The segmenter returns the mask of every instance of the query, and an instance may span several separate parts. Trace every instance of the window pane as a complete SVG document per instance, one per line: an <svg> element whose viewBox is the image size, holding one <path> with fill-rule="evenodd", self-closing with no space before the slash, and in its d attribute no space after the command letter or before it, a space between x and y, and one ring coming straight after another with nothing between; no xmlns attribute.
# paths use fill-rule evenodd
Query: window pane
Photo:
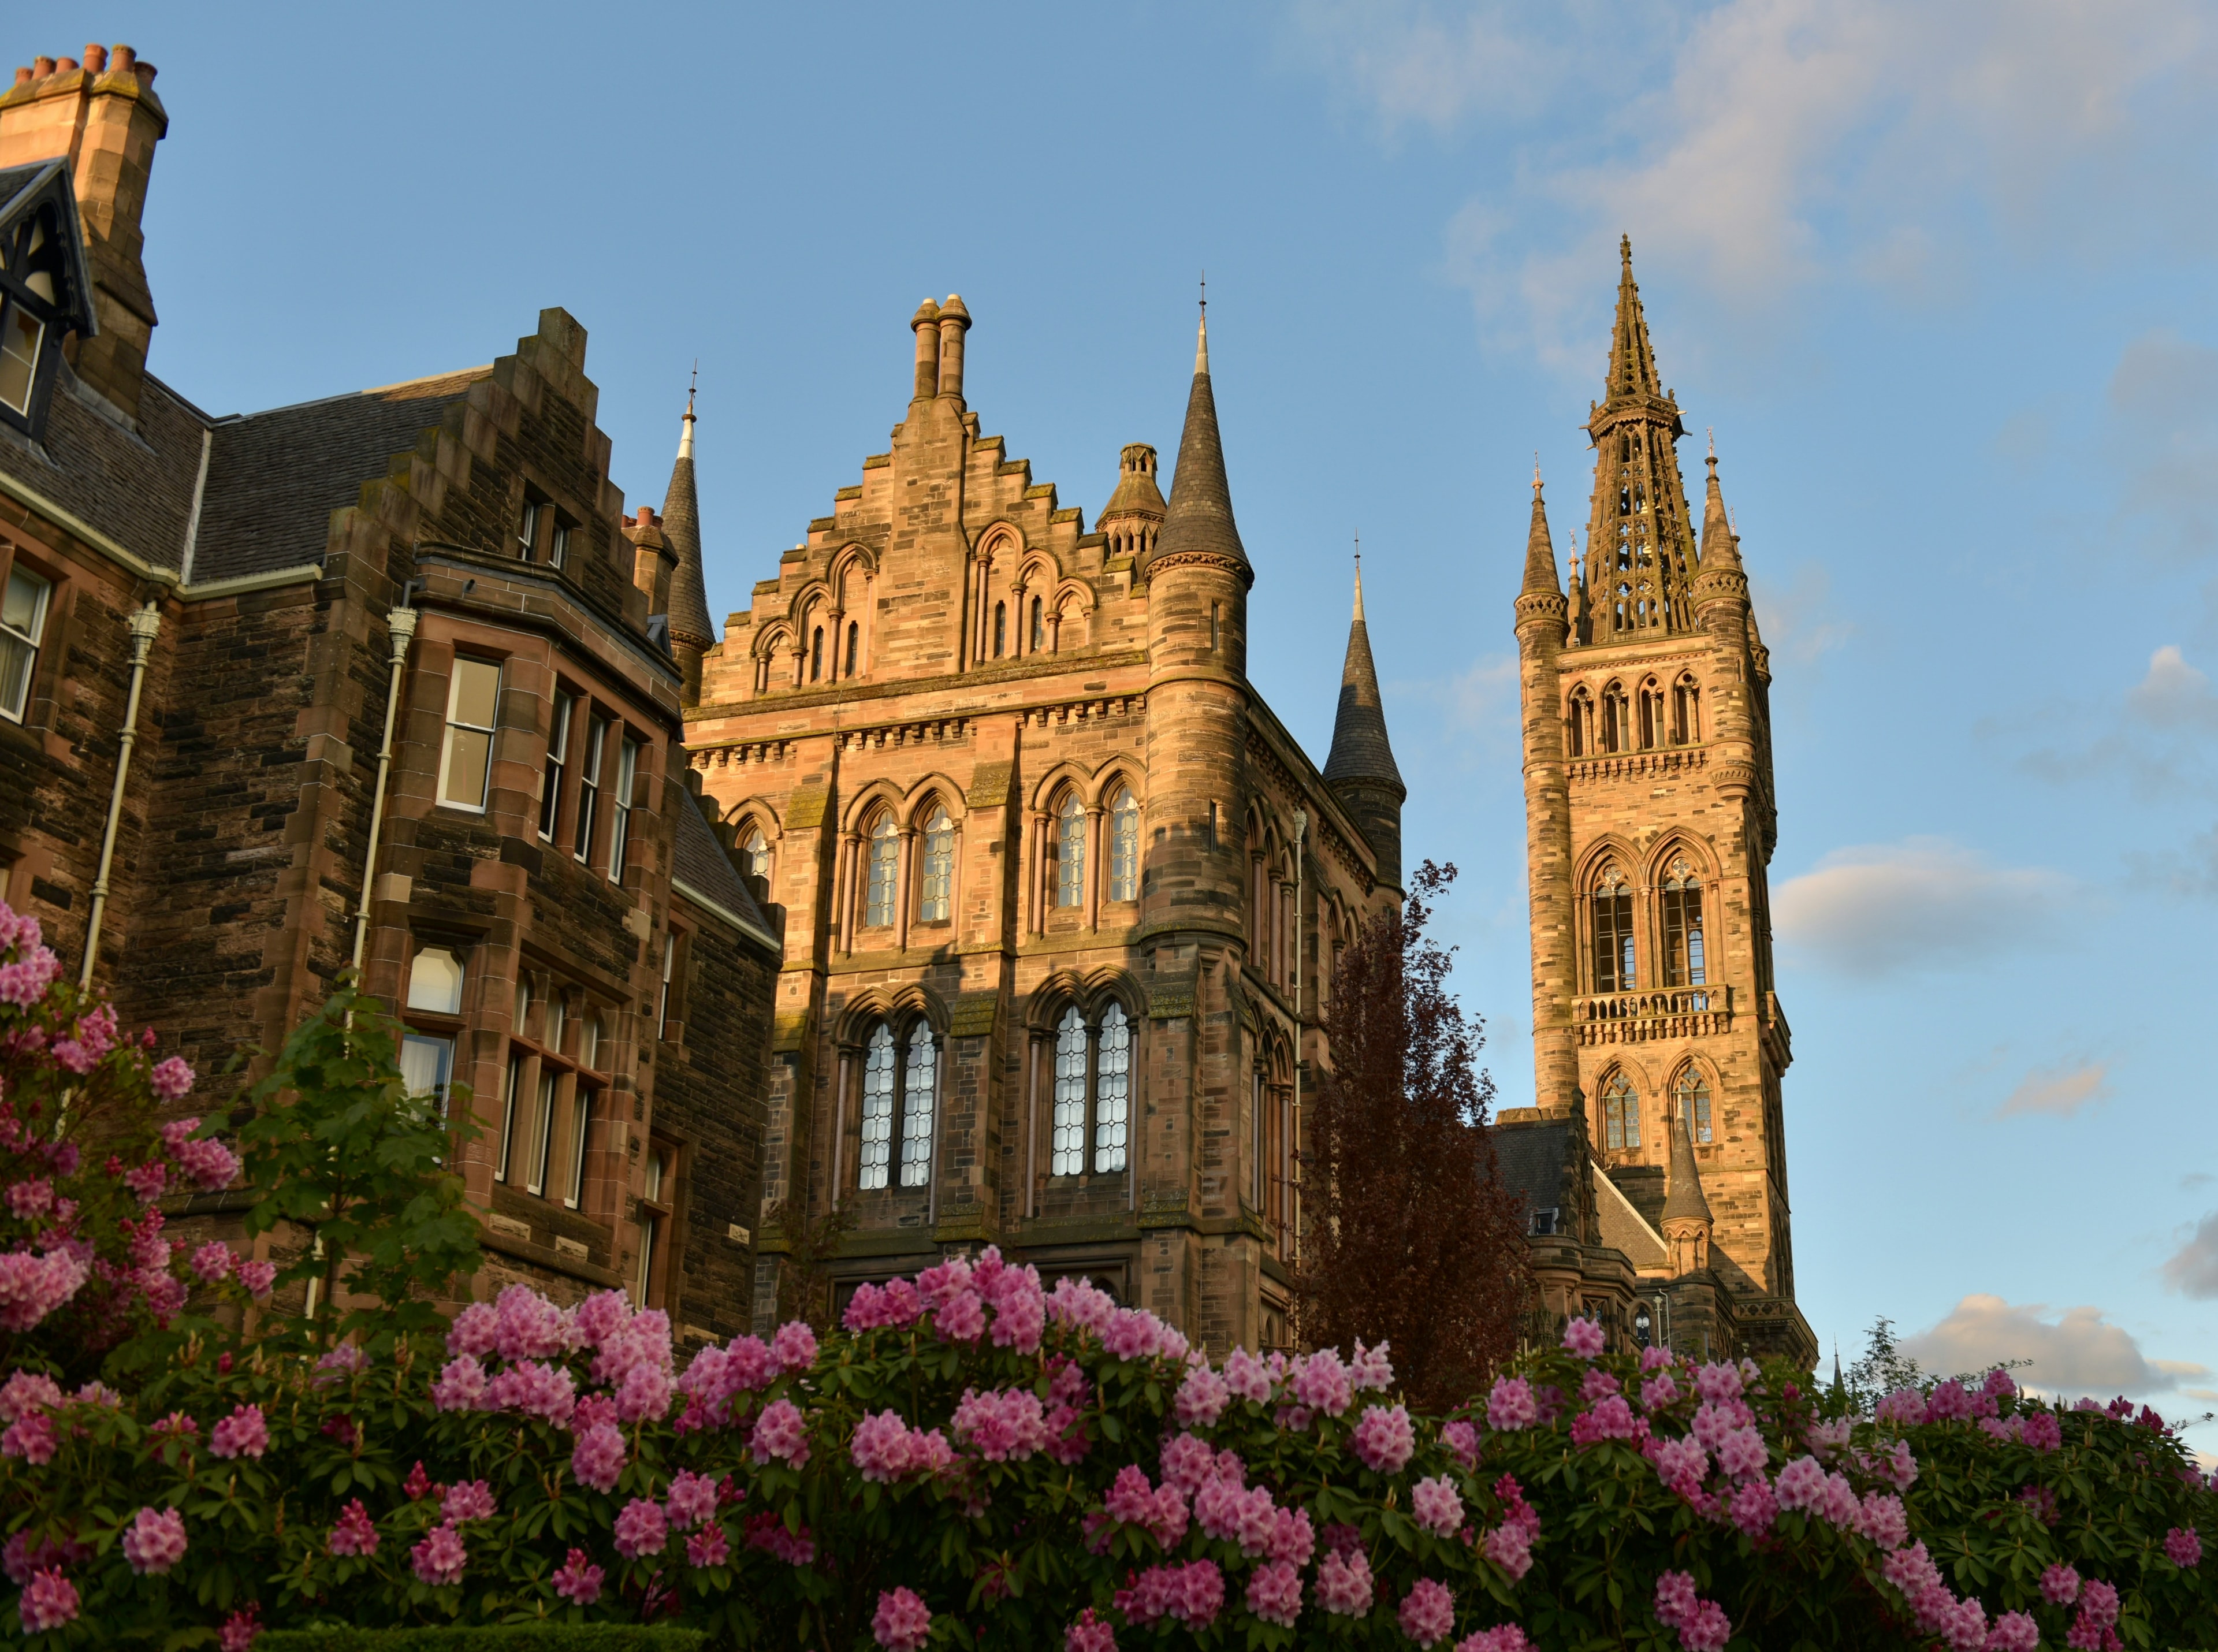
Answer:
<svg viewBox="0 0 2218 1652"><path fill-rule="evenodd" d="M1075 907L1082 904L1084 886L1085 819L1083 808L1075 795L1066 798L1057 817L1056 826L1056 856L1055 905L1060 907Z"/></svg>
<svg viewBox="0 0 2218 1652"><path fill-rule="evenodd" d="M1121 1006L1112 1005L1104 1018L1100 1043L1094 1112L1094 1170L1098 1172L1122 1171L1125 1166L1131 1076L1132 1035L1131 1025Z"/></svg>
<svg viewBox="0 0 2218 1652"><path fill-rule="evenodd" d="M867 882L864 921L865 927L889 925L893 922L898 848L897 831L890 816L882 817L874 829L867 848Z"/></svg>
<svg viewBox="0 0 2218 1652"><path fill-rule="evenodd" d="M944 810L937 811L926 824L919 914L921 922L942 922L950 918L954 828Z"/></svg>
<svg viewBox="0 0 2218 1652"><path fill-rule="evenodd" d="M578 1092L573 1110L573 1120L565 1203L570 1209L577 1209L581 1200L585 1164L585 1154L593 1101L596 1092L581 1087Z"/></svg>
<svg viewBox="0 0 2218 1652"><path fill-rule="evenodd" d="M1055 1049L1051 1131L1050 1173L1056 1176L1082 1173L1085 1155L1087 1036L1083 1020L1075 1005L1067 1010L1057 1026Z"/></svg>
<svg viewBox="0 0 2218 1652"><path fill-rule="evenodd" d="M43 325L17 305L7 305L4 322L0 322L0 399L18 413L28 413Z"/></svg>
<svg viewBox="0 0 2218 1652"><path fill-rule="evenodd" d="M496 1179L503 1183L509 1181L520 1089L522 1085L525 1058L521 1055L511 1055L508 1066L504 1093L503 1115L498 1147Z"/></svg>
<svg viewBox="0 0 2218 1652"><path fill-rule="evenodd" d="M464 975L462 965L447 948L424 948L417 953L410 974L407 1000L408 1009L447 1014L460 1013Z"/></svg>
<svg viewBox="0 0 2218 1652"><path fill-rule="evenodd" d="M929 1026L920 1022L911 1035L903 1087L901 1184L907 1188L927 1185L931 1167L936 1098L936 1050Z"/></svg>
<svg viewBox="0 0 2218 1652"><path fill-rule="evenodd" d="M538 829L542 838L552 840L557 831L570 724L576 698L558 690L554 696Z"/></svg>
<svg viewBox="0 0 2218 1652"><path fill-rule="evenodd" d="M0 632L0 711L11 719L20 721L25 713L37 652L15 636Z"/></svg>
<svg viewBox="0 0 2218 1652"><path fill-rule="evenodd" d="M534 1112L527 1168L526 1191L535 1195L544 1195L550 1154L557 1076L552 1072L542 1073Z"/></svg>
<svg viewBox="0 0 2218 1652"><path fill-rule="evenodd" d="M882 1023L874 1030L868 1043L862 1081L861 1156L858 1169L858 1186L867 1191L888 1186L891 1150L895 1055L891 1030Z"/></svg>
<svg viewBox="0 0 2218 1652"><path fill-rule="evenodd" d="M1698 887L1683 891L1688 985L1697 986L1706 985L1705 952L1701 893Z"/></svg>
<svg viewBox="0 0 2218 1652"><path fill-rule="evenodd" d="M444 1101L451 1068L453 1041L411 1031L404 1034L399 1063L406 1092L411 1096L432 1095Z"/></svg>
<svg viewBox="0 0 2218 1652"><path fill-rule="evenodd" d="M10 571L3 600L0 598L0 625L34 647L42 640L43 622L51 591L50 582L19 566Z"/></svg>
<svg viewBox="0 0 2218 1652"><path fill-rule="evenodd" d="M501 672L498 665L460 657L455 660L449 716L451 721L489 730L495 723Z"/></svg>
<svg viewBox="0 0 2218 1652"><path fill-rule="evenodd" d="M1120 901L1137 899L1137 870L1139 826L1139 812L1137 801L1129 791L1122 791L1112 808L1109 900Z"/></svg>
<svg viewBox="0 0 2218 1652"><path fill-rule="evenodd" d="M759 875L767 878L770 873L770 851L768 844L761 832L758 830L750 832L743 845L741 852L746 873L749 875Z"/></svg>
<svg viewBox="0 0 2218 1652"><path fill-rule="evenodd" d="M449 727L446 758L447 777L441 801L479 810L485 807L488 783L491 734L476 730Z"/></svg>

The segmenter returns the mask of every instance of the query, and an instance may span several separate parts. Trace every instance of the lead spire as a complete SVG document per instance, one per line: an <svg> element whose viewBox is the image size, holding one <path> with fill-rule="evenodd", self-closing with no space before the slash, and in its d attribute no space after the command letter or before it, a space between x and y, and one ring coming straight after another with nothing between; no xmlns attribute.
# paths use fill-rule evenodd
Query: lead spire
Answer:
<svg viewBox="0 0 2218 1652"><path fill-rule="evenodd" d="M1527 552L1521 594L1561 594L1544 499L1543 486L1536 455Z"/></svg>
<svg viewBox="0 0 2218 1652"><path fill-rule="evenodd" d="M1401 847L1400 810L1407 794L1391 747L1364 610L1359 552L1356 560L1353 611L1331 746L1323 773L1378 853L1383 881L1400 888Z"/></svg>
<svg viewBox="0 0 2218 1652"><path fill-rule="evenodd" d="M668 593L668 624L673 654L685 672L691 699L697 701L700 655L716 642L706 598L694 461L695 405L698 367L693 388L689 388L687 406L682 418L681 436L663 509L663 529L675 557Z"/></svg>

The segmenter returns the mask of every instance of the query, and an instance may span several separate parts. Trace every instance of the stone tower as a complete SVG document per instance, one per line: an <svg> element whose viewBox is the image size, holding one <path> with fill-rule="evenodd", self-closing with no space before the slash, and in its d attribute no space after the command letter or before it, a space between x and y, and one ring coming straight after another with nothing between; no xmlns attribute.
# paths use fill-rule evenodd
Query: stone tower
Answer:
<svg viewBox="0 0 2218 1652"><path fill-rule="evenodd" d="M1516 618L1528 842L1537 1104L1542 1116L1578 1114L1599 1166L1651 1233L1662 1223L1669 1260L1639 1271L1670 1278L1703 1265L1714 1278L1725 1341L1814 1358L1815 1345L1795 1306L1780 1080L1790 1061L1788 1030L1773 989L1766 871L1776 837L1767 698L1769 670L1711 454L1699 550L1677 466L1676 443L1684 429L1675 395L1660 382L1626 244L1605 393L1586 426L1596 453L1586 563L1560 584L1538 476Z"/></svg>

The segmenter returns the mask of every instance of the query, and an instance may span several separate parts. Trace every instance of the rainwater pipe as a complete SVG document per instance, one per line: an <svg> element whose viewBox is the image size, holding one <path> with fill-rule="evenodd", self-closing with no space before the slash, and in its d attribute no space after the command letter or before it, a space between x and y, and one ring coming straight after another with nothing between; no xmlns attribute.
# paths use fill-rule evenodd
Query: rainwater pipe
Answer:
<svg viewBox="0 0 2218 1652"><path fill-rule="evenodd" d="M1292 1160L1292 1228L1296 1257L1298 1261L1301 1222L1299 1145L1301 1139L1303 1036L1305 1008L1303 993L1303 964L1305 953L1305 935L1303 928L1306 830L1310 820L1305 811L1296 810L1293 814L1297 878L1294 931L1293 994L1296 1029L1296 1047L1294 1051L1292 1121L1288 1146Z"/></svg>
<svg viewBox="0 0 2218 1652"><path fill-rule="evenodd" d="M85 944L78 985L89 989L93 981L115 845L130 764L136 738L136 725L147 657L160 625L160 615L152 601L133 612L127 622L132 643L132 667L125 717L120 737L120 751L106 820L96 876L93 887Z"/></svg>
<svg viewBox="0 0 2218 1652"><path fill-rule="evenodd" d="M393 733L408 650L415 633L418 615L415 609L403 605L388 610L387 620L392 652L388 694L375 786L360 906L356 915L350 965L358 986L363 962L389 772L393 752Z"/></svg>

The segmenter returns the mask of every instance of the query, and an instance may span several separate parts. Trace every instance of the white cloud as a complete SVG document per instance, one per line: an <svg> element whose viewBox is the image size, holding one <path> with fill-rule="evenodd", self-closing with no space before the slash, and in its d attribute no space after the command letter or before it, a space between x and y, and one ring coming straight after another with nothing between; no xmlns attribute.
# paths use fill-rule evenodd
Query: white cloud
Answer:
<svg viewBox="0 0 2218 1652"><path fill-rule="evenodd" d="M1787 584L1782 587L1759 578L1751 577L1751 595L1762 638L1775 657L1804 665L1814 665L1823 655L1845 645L1854 632L1853 624L1840 616L1840 606L1832 595L1830 572L1822 561L1806 560L1797 564Z"/></svg>
<svg viewBox="0 0 2218 1652"><path fill-rule="evenodd" d="M2200 1299L2218 1298L2218 1211L2205 1216L2182 1247L2165 1263L2161 1272L2168 1287L2190 1297Z"/></svg>
<svg viewBox="0 0 2218 1652"><path fill-rule="evenodd" d="M1997 1111L1998 1117L2030 1113L2070 1117L2088 1103L2108 1095L2106 1064L2097 1062L2036 1070L2029 1073Z"/></svg>
<svg viewBox="0 0 2218 1652"><path fill-rule="evenodd" d="M2167 644L2153 652L2144 679L2128 694L2128 712L2135 720L2156 727L2218 730L2218 694L2214 694L2209 676L2186 661L2179 646Z"/></svg>
<svg viewBox="0 0 2218 1652"><path fill-rule="evenodd" d="M1928 1369L1953 1373L1979 1370L2010 1359L2030 1359L2031 1366L2017 1374L2027 1384L2052 1394L2143 1395L2175 1390L2185 1381L2209 1378L2210 1371L2198 1364L2149 1358L2126 1329L2107 1321L2099 1308L2072 1307L2053 1319L2046 1304L2014 1305L1997 1296L1976 1294L1965 1296L1936 1326L1904 1340L1904 1351Z"/></svg>
<svg viewBox="0 0 2218 1652"><path fill-rule="evenodd" d="M1942 838L1913 838L1897 844L1846 848L1827 855L1813 870L1787 881L1772 900L1777 931L1783 944L1832 970L1871 978L1949 967L2000 950L2039 943L2052 934L2059 909L2073 892L2070 880L2047 868L1996 868L1975 852Z"/></svg>

